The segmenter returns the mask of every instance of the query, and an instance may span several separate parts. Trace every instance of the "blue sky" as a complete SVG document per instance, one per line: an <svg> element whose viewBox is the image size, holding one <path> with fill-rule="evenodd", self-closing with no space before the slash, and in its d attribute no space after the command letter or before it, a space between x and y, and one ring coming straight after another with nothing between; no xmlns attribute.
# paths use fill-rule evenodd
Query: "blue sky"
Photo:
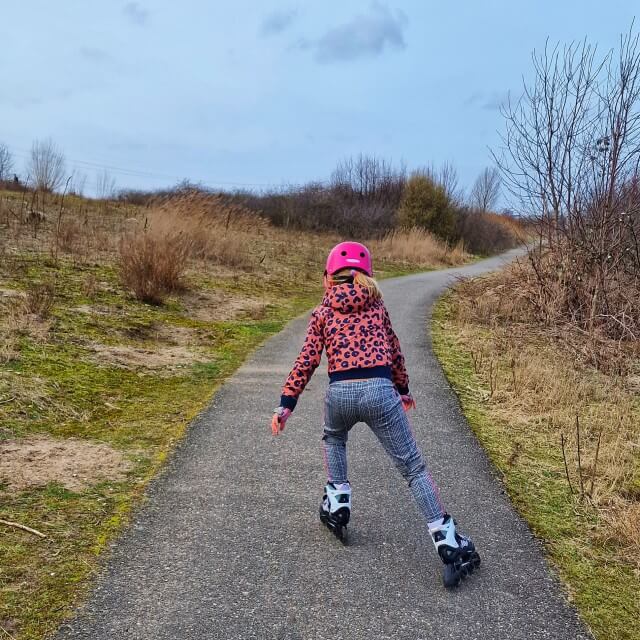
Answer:
<svg viewBox="0 0 640 640"><path fill-rule="evenodd" d="M508 92L519 93L522 76L529 74L531 50L544 46L545 39L565 41L587 37L605 50L613 46L634 17L635 1L465 1L453 3L422 0L395 2L349 0L309 3L282 1L141 0L136 2L83 0L18 0L4 3L0 15L0 141L14 151L17 169L21 171L33 139L51 137L66 152L69 168L87 175L87 191L92 190L99 167L110 166L118 187L156 188L187 178L214 186L287 184L326 178L340 158L363 151L406 163L411 168L450 161L457 166L463 185L468 187L481 169L490 163L488 147L496 145L502 122L498 106Z"/></svg>

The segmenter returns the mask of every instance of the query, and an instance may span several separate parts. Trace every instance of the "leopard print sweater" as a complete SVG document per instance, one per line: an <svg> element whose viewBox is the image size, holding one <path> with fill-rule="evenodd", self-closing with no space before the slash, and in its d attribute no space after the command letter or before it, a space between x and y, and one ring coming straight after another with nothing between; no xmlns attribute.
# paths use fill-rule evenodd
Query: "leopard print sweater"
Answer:
<svg viewBox="0 0 640 640"><path fill-rule="evenodd" d="M345 283L331 288L326 294L322 302L312 313L303 347L282 390L281 405L293 410L299 397L321 360L322 352L326 349L330 381L361 378L383 377L391 379L401 394L408 393L408 375L398 339L392 327L388 312L382 300L373 298L365 288L352 283Z"/></svg>

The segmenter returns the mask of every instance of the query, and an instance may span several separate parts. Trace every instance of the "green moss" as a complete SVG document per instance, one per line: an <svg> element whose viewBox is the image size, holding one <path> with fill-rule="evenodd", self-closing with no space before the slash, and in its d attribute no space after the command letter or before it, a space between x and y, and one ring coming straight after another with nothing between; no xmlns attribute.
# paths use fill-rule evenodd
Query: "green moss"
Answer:
<svg viewBox="0 0 640 640"><path fill-rule="evenodd" d="M558 443L552 442L544 431L521 434L512 426L491 413L491 407L485 400L489 390L483 380L475 373L471 356L453 337L453 293L447 293L435 306L431 328L434 350L459 398L469 424L502 476L504 484L516 508L529 524L534 534L543 541L547 556L557 571L567 589L567 594L597 638L614 638L622 640L639 640L640 628L637 622L640 617L640 578L630 566L614 561L620 550L607 543L596 544L588 533L598 521L598 513L593 509L576 504L569 494L562 470L563 461Z"/></svg>

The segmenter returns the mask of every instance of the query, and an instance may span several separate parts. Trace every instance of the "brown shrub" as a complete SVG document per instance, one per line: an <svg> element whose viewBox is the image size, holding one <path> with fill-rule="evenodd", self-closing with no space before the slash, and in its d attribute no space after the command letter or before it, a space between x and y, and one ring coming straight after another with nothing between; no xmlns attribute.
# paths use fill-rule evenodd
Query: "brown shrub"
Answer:
<svg viewBox="0 0 640 640"><path fill-rule="evenodd" d="M149 229L127 234L122 237L120 248L120 274L123 285L134 293L136 299L153 304L160 304L165 301L167 295L182 288L183 284L182 278L186 269L190 251L189 239L178 231L171 233L164 233L156 229Z"/></svg>
<svg viewBox="0 0 640 640"><path fill-rule="evenodd" d="M34 315L41 319L49 318L55 301L55 285L51 282L45 282L43 283L32 283L27 290L23 305L26 313Z"/></svg>
<svg viewBox="0 0 640 640"><path fill-rule="evenodd" d="M392 231L379 240L375 240L370 243L371 249L376 257L385 260L397 260L409 263L433 267L444 264L451 265L458 265L466 261L470 257L463 250L460 244L452 248L427 230L420 228Z"/></svg>
<svg viewBox="0 0 640 640"><path fill-rule="evenodd" d="M482 255L492 255L512 248L521 243L524 235L522 228L515 220L507 216L494 213L477 211L470 209L459 209L456 224L456 234L463 242L466 249L473 254Z"/></svg>
<svg viewBox="0 0 640 640"><path fill-rule="evenodd" d="M82 292L85 297L89 299L94 299L99 291L100 287L98 280L94 274L90 273L84 280L82 284Z"/></svg>
<svg viewBox="0 0 640 640"><path fill-rule="evenodd" d="M64 252L72 254L76 252L79 246L83 230L82 225L74 218L62 220L57 231L57 246Z"/></svg>
<svg viewBox="0 0 640 640"><path fill-rule="evenodd" d="M609 305L622 310L620 317L599 313L595 315L594 324L590 327L590 306L585 302L591 299L594 284L589 279L570 281L568 275L575 272L575 265L569 255L562 258L558 252L549 252L541 257L518 260L501 272L499 276L491 276L466 282L461 289L465 294L460 303L461 319L487 324L493 327L508 324L524 324L535 330L542 330L570 349L578 360L605 372L623 374L627 372L630 364L640 351L640 304L640 293L631 280L625 288L614 282L609 283Z"/></svg>
<svg viewBox="0 0 640 640"><path fill-rule="evenodd" d="M157 304L161 303L168 294L183 288L183 276L191 260L201 260L232 267L251 268L255 262L251 252L258 234L266 229L268 223L238 205L228 204L218 197L195 191L190 191L176 196L160 200L148 211L143 221L125 220L129 229L124 232L120 247L120 262L122 282L138 299Z"/></svg>

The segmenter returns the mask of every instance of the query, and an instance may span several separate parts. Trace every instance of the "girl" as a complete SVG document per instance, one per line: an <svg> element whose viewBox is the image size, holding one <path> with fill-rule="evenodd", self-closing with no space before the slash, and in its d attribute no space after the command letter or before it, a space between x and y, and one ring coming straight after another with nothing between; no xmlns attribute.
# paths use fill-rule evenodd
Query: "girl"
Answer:
<svg viewBox="0 0 640 640"><path fill-rule="evenodd" d="M437 490L424 462L405 413L416 405L408 388L409 381L402 352L373 273L370 253L364 245L354 242L344 242L333 248L328 256L324 277L325 295L323 301L312 313L303 347L283 388L280 403L271 422L274 435L283 430L302 392L320 361L323 349L327 352L330 384L326 395L323 439L325 465L328 477L320 509L320 519L340 540L344 539L351 508L351 490L347 473L346 445L349 431L358 421L367 423L406 480L427 522L428 528L440 557L445 564L444 581L447 587L457 586L461 578L478 566L480 559L471 540L457 531L454 520L445 513Z"/></svg>

